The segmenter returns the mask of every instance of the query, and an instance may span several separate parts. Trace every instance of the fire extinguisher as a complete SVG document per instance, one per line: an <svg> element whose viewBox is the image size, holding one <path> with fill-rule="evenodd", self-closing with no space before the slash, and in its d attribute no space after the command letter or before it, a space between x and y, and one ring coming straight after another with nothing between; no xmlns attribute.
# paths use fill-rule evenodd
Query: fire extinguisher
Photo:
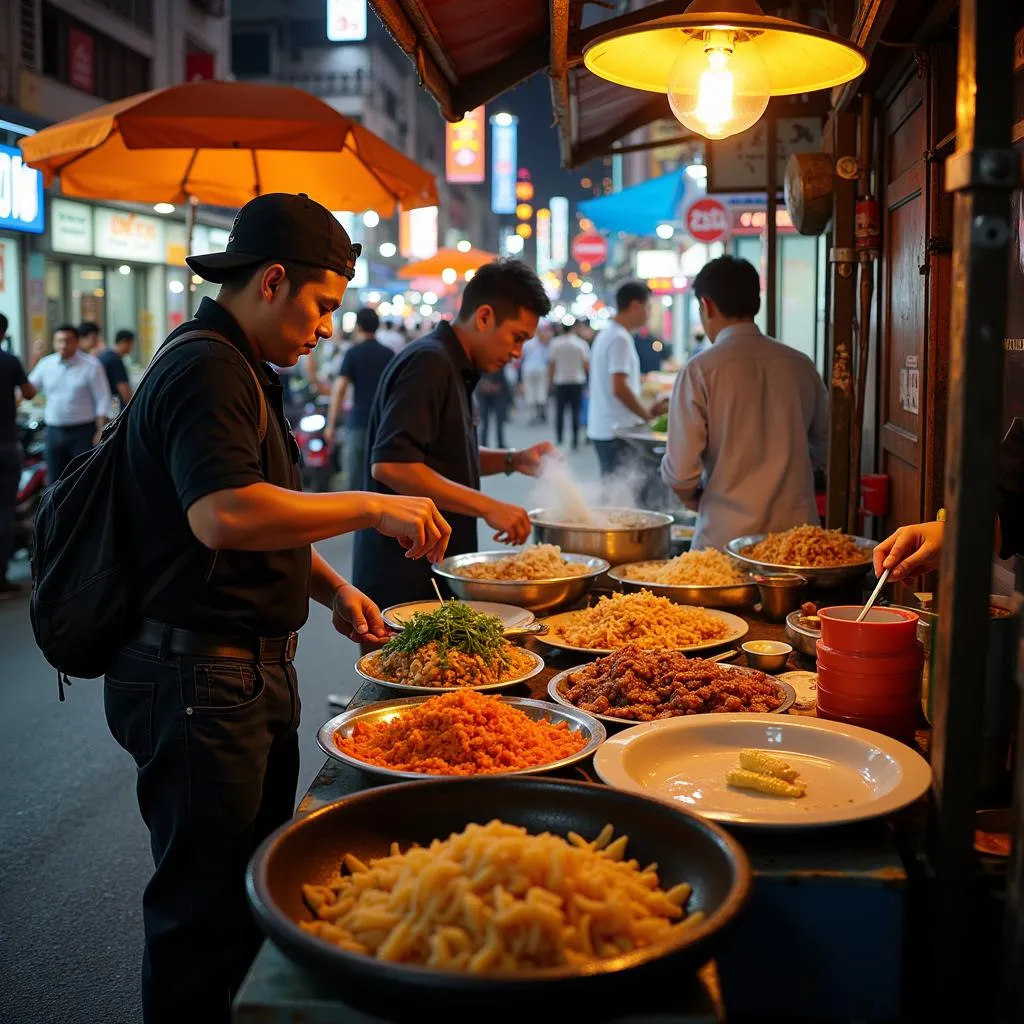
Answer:
<svg viewBox="0 0 1024 1024"><path fill-rule="evenodd" d="M855 209L855 241L856 249L859 253L863 252L876 251L880 248L880 214L878 202L872 196L861 196L857 201Z"/></svg>

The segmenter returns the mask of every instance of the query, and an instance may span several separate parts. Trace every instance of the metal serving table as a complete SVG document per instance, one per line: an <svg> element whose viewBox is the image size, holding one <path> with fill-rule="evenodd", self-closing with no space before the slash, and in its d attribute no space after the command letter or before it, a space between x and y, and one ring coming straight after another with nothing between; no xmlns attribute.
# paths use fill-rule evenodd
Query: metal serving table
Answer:
<svg viewBox="0 0 1024 1024"><path fill-rule="evenodd" d="M878 1021L899 1020L906 874L889 821L837 828L770 835L742 829L735 833L750 857L756 878L751 902L738 921L722 956L670 993L654 993L643 1013L603 1024L719 1024L725 1011L755 1018L835 1020L866 1018ZM392 1024L386 1016L372 1017L345 1004L327 981L296 966L268 942L263 945L237 997L234 1010L236 1024ZM299 815L382 782L340 762L327 760L298 806ZM545 655L546 669L522 686L503 693L546 699L547 682L557 672L588 659L529 642ZM784 627L750 612L748 639L784 639ZM365 682L349 706L392 698L394 692ZM568 777L598 782L589 761L565 771ZM789 668L814 668L811 661L795 653Z"/></svg>

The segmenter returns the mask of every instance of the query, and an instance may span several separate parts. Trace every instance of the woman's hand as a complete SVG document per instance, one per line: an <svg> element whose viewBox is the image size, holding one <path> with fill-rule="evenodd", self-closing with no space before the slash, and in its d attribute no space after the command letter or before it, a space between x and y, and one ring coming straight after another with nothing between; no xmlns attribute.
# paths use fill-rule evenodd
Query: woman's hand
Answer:
<svg viewBox="0 0 1024 1024"><path fill-rule="evenodd" d="M349 583L345 583L336 590L332 604L332 619L334 627L339 633L354 642L370 644L379 646L387 642L392 634L383 621L380 611L376 604L358 589Z"/></svg>
<svg viewBox="0 0 1024 1024"><path fill-rule="evenodd" d="M923 574L938 569L940 560L944 534L944 524L940 522L930 522L900 528L875 548L873 555L873 565L876 576L880 576L885 569L891 570L891 578L898 580Z"/></svg>

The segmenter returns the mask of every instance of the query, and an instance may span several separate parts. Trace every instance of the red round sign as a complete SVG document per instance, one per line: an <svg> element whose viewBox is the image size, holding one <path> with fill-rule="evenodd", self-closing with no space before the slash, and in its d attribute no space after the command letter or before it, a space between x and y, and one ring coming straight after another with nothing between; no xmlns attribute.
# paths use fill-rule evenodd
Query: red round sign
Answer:
<svg viewBox="0 0 1024 1024"><path fill-rule="evenodd" d="M687 206L684 216L684 223L687 233L697 241L707 244L725 240L729 236L731 224L728 212L723 203L711 197L705 196L695 200Z"/></svg>
<svg viewBox="0 0 1024 1024"><path fill-rule="evenodd" d="M581 264L585 263L594 266L600 265L606 261L608 254L608 243L604 237L594 232L587 232L575 236L572 242L571 249L572 257L576 262Z"/></svg>

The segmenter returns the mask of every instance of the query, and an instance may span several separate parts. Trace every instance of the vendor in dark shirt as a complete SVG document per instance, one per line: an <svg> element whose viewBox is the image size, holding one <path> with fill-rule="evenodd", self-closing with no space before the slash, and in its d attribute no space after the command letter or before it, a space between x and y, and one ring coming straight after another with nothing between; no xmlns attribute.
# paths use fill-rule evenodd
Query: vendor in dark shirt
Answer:
<svg viewBox="0 0 1024 1024"><path fill-rule="evenodd" d="M539 318L546 315L551 305L537 276L524 263L501 259L480 268L464 291L457 320L443 323L395 357L389 364L376 391L367 430L367 470L364 487L382 494L417 494L431 497L452 523L449 554L477 551L477 516L495 530L494 540L519 545L528 539L532 526L524 509L484 495L479 488L481 475L518 472L534 476L544 456L555 451L548 441L520 451L479 448L473 420L473 392L482 374L496 371L521 354L523 343L535 334ZM429 564L407 560L397 544L363 530L355 538L353 581L382 607L404 601L428 598L433 594Z"/></svg>
<svg viewBox="0 0 1024 1024"><path fill-rule="evenodd" d="M337 378L332 386L326 432L329 438L334 439L338 420L349 387L353 388L353 404L345 420L345 439L347 450L346 487L351 490L361 489L365 470L366 432L372 403L379 382L387 365L394 356L394 351L377 340L376 336L380 323L378 315L372 308L363 308L356 313L356 343L345 355Z"/></svg>
<svg viewBox="0 0 1024 1024"><path fill-rule="evenodd" d="M106 373L112 396L119 401L121 409L125 406L131 398L132 390L124 360L131 354L136 338L134 332L128 329L120 329L116 333L112 348L103 348L97 356Z"/></svg>
<svg viewBox="0 0 1024 1024"><path fill-rule="evenodd" d="M336 630L371 645L389 636L375 605L338 574L310 545L356 528L382 531L414 557L440 558L449 530L430 500L361 493L301 494L298 447L283 413L281 378L269 366L291 367L330 333L359 251L331 213L305 196L270 194L255 199L238 212L224 253L188 257L192 271L221 286L216 300L204 298L195 318L172 333L168 345L188 331L200 333L156 358L125 415L121 504L125 511L127 561L137 567L139 594L163 584L145 606L138 633L110 664L105 681L105 711L112 735L136 760L139 805L150 832L155 872L144 893L143 1013L146 1024L228 1023L230 1004L262 939L246 906L244 867L260 842L293 814L299 765L297 730L300 704L293 658L311 598L331 609Z"/></svg>
<svg viewBox="0 0 1024 1024"><path fill-rule="evenodd" d="M998 558L1007 559L1015 555L1024 555L1024 422L1015 417L1000 445L997 473L997 511L992 551ZM945 523L938 521L902 527L876 546L873 555L873 567L877 576L889 568L893 580L912 578L939 568L944 537Z"/></svg>

